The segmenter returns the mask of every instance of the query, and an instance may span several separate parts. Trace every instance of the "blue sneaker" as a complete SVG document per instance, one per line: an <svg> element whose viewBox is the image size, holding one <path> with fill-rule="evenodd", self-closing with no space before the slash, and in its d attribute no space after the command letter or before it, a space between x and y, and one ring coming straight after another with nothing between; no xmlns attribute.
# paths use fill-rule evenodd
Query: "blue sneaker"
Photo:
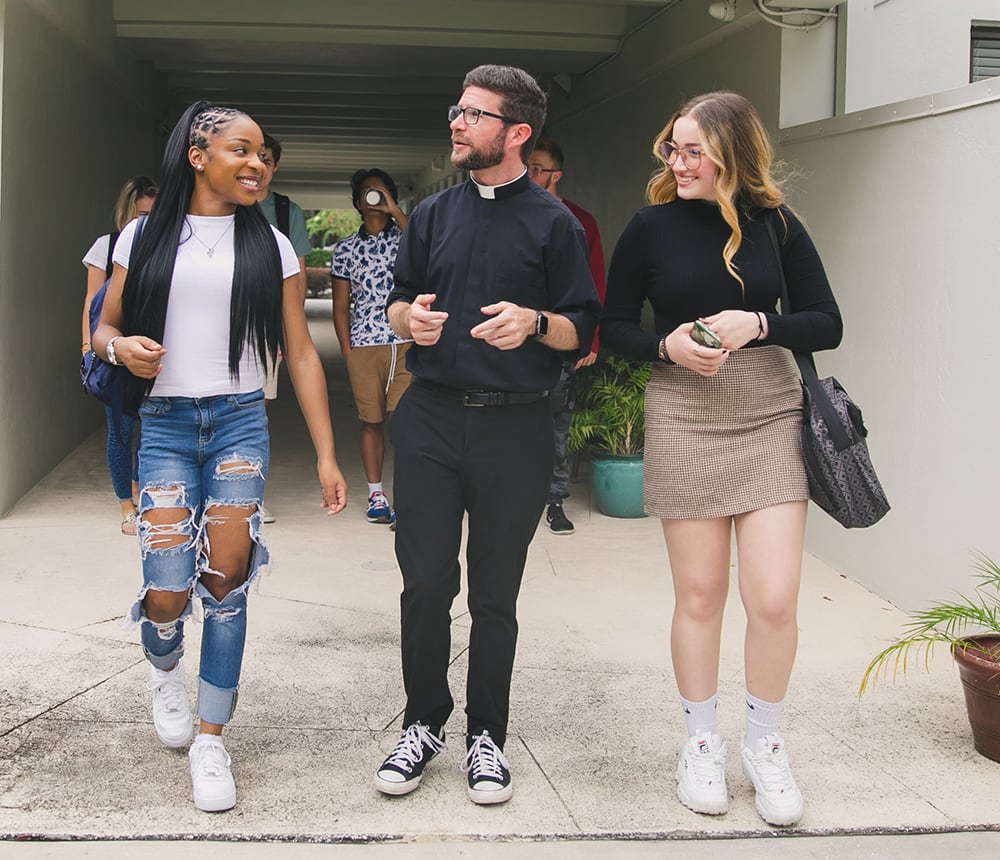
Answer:
<svg viewBox="0 0 1000 860"><path fill-rule="evenodd" d="M369 497L366 515L367 520L372 523L385 524L391 523L394 518L393 513L386 496L381 492L375 492Z"/></svg>

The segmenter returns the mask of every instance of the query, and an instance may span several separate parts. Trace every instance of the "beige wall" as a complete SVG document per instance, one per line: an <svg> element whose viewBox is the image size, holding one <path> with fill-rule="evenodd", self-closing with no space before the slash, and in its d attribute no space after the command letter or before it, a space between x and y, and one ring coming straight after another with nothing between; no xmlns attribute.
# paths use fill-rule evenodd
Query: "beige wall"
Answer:
<svg viewBox="0 0 1000 860"><path fill-rule="evenodd" d="M968 588L968 564L973 548L998 556L996 491L1000 478L996 429L1000 416L996 395L997 333L1000 328L1000 307L996 299L997 234L996 213L1000 101L988 99L989 82L961 88L969 107L841 134L835 132L858 124L856 116L837 118L825 136L809 137L809 128L797 130L801 139L784 144L781 153L802 168L807 179L796 202L817 241L845 318L845 336L840 350L818 358L821 372L837 376L864 410L872 456L894 508L885 520L870 530L846 533L816 510L808 534L808 548L837 568L907 608Z"/></svg>
<svg viewBox="0 0 1000 860"><path fill-rule="evenodd" d="M149 81L116 55L109 0L5 0L2 37L2 120L0 124L0 182L3 188L0 225L0 514L7 510L104 419L99 405L83 395L78 376L81 313L86 274L80 260L96 236L110 229L110 211L123 180L138 172L156 173L156 130L151 119L154 91Z"/></svg>
<svg viewBox="0 0 1000 860"><path fill-rule="evenodd" d="M871 20L870 90L860 108L888 103L951 89L969 82L971 24L975 21L1000 22L1000 0L902 0L891 0L875 7ZM945 15L940 11L946 6Z"/></svg>

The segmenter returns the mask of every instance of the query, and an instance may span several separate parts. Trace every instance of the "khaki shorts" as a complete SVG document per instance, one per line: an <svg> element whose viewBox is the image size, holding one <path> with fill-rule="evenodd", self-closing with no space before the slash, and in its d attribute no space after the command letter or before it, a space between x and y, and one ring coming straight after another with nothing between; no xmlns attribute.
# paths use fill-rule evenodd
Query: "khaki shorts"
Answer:
<svg viewBox="0 0 1000 860"><path fill-rule="evenodd" d="M388 414L394 411L402 395L410 383L411 375L405 365L405 355L411 344L407 342L394 345L355 347L351 349L347 366L359 419L366 423L379 423L385 420Z"/></svg>
<svg viewBox="0 0 1000 860"><path fill-rule="evenodd" d="M278 370L282 362L282 357L280 353L277 356L276 362L272 365L269 353L266 360L265 375L263 387L264 395L266 400L273 400L277 398L278 382Z"/></svg>

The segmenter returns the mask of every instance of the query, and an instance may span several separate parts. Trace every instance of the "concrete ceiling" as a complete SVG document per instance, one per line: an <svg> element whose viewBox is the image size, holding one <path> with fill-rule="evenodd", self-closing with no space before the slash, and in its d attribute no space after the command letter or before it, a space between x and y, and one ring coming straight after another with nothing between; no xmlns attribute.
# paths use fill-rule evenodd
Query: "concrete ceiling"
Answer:
<svg viewBox="0 0 1000 860"><path fill-rule="evenodd" d="M457 101L465 72L482 62L518 65L536 75L546 88L571 86L573 75L584 75L614 55L628 34L680 0L429 0L113 0L116 34L124 51L153 65L168 93L167 120L171 123L187 104L200 98L244 109L283 144L284 152L276 184L293 195L319 196L342 193L350 175L357 167L380 166L400 178L416 176L449 153L446 108Z"/></svg>

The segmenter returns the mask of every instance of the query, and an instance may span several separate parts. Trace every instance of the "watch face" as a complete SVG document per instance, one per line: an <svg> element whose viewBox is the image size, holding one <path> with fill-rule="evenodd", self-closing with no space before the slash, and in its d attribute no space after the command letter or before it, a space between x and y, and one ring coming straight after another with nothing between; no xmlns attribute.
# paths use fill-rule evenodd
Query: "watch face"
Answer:
<svg viewBox="0 0 1000 860"><path fill-rule="evenodd" d="M536 319L536 330L535 334L537 338L547 334L548 323L548 319L546 315L540 312L538 312Z"/></svg>

